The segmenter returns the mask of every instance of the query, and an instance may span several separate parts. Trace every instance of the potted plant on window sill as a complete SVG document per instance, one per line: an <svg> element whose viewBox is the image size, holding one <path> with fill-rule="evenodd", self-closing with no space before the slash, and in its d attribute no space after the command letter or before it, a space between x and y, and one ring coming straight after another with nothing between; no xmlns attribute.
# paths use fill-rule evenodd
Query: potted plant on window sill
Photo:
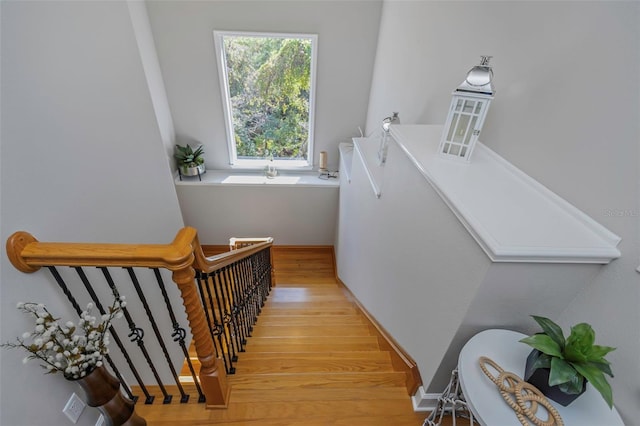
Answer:
<svg viewBox="0 0 640 426"><path fill-rule="evenodd" d="M205 167L203 155L204 151L202 144L194 150L189 144L183 146L176 144L174 157L177 159L179 172L181 176L199 176L205 172Z"/></svg>
<svg viewBox="0 0 640 426"><path fill-rule="evenodd" d="M586 382L590 383L602 396L611 409L613 406L612 390L604 375L613 376L610 364L603 356L616 349L611 347L595 345L595 332L589 324L581 323L572 327L570 335L565 339L561 327L546 317L532 316L541 327L544 332L519 340L534 348L527 359L524 377L526 381L534 385L546 396L564 406L568 405L586 391Z"/></svg>

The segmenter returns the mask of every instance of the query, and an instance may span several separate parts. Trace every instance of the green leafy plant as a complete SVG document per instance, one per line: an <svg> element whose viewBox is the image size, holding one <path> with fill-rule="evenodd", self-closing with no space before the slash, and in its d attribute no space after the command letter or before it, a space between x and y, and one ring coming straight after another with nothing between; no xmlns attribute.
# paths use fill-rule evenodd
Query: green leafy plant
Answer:
<svg viewBox="0 0 640 426"><path fill-rule="evenodd" d="M195 150L188 144L186 146L176 145L175 150L174 157L178 160L179 166L188 167L196 167L204 163L203 152L204 154L204 149L202 145L198 146Z"/></svg>
<svg viewBox="0 0 640 426"><path fill-rule="evenodd" d="M519 341L526 344L541 352L534 362L533 369L544 368L550 368L549 386L558 386L561 391L568 394L576 394L581 393L585 379L592 384L600 393L611 409L613 405L612 390L604 374L613 377L610 363L603 357L616 348L595 345L595 332L589 324L583 322L572 327L570 335L565 339L561 328L548 318L537 316L531 316L542 327L543 333L536 334Z"/></svg>

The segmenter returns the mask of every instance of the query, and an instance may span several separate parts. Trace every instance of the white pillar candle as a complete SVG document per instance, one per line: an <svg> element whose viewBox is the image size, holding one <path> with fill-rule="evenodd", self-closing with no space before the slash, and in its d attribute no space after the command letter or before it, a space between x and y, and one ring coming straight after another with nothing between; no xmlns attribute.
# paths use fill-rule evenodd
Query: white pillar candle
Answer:
<svg viewBox="0 0 640 426"><path fill-rule="evenodd" d="M319 168L320 170L324 170L327 169L327 152L325 151L321 151L320 153L319 164Z"/></svg>

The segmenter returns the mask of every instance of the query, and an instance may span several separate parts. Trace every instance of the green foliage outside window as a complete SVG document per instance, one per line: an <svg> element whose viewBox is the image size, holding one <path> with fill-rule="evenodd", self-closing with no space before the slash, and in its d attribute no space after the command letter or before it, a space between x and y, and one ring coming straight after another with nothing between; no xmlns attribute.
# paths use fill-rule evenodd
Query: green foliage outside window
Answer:
<svg viewBox="0 0 640 426"><path fill-rule="evenodd" d="M242 36L225 36L224 45L237 158L242 159L264 158L271 156L276 159L307 159L309 132L309 102L311 78L311 40L302 38L256 37Z"/></svg>

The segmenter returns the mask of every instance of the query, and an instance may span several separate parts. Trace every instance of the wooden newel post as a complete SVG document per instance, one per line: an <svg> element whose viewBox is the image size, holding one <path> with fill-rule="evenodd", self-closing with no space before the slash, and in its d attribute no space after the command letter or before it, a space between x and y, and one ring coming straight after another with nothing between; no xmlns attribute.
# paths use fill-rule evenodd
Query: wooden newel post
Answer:
<svg viewBox="0 0 640 426"><path fill-rule="evenodd" d="M229 400L230 388L227 383L225 369L221 358L216 358L214 346L201 302L198 296L194 281L195 275L194 267L188 266L173 272L173 279L180 290L193 337L196 351L201 367L199 374L201 386L205 395L207 408L226 408Z"/></svg>

